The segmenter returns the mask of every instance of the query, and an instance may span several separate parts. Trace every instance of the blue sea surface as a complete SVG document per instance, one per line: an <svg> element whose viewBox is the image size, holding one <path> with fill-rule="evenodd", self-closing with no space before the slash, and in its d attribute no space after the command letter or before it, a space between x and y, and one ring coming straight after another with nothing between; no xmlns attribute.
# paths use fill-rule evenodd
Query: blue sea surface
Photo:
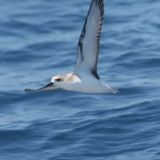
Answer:
<svg viewBox="0 0 160 160"><path fill-rule="evenodd" d="M38 88L48 83L53 75L72 71L75 63L78 41L91 0L22 0L1 0L0 3L0 160L160 160L160 0L105 0L105 17L101 40L101 47L99 59L98 71L102 80L114 87L119 89L120 92L116 95L108 94L88 94L64 91L63 90L43 93L28 94L24 92L24 88Z"/></svg>

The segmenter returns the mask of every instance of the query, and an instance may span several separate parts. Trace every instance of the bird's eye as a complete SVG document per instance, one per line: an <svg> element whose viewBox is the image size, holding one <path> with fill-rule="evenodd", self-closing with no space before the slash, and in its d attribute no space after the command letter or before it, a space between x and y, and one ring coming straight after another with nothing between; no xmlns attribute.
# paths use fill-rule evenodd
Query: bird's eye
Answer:
<svg viewBox="0 0 160 160"><path fill-rule="evenodd" d="M57 78L56 80L55 78L55 81L60 82L63 80L61 78Z"/></svg>

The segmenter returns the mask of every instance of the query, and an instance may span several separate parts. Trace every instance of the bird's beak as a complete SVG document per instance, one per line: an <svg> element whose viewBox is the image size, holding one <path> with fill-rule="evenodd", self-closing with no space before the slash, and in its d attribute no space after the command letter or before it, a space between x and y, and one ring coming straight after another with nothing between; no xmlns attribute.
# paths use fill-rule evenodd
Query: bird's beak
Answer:
<svg viewBox="0 0 160 160"><path fill-rule="evenodd" d="M44 90L49 90L55 85L53 84L55 83L51 82L49 83L43 87L37 90L41 90L39 91Z"/></svg>
<svg viewBox="0 0 160 160"><path fill-rule="evenodd" d="M55 83L51 82L49 83L43 87L35 90L33 89L25 89L25 92L30 92L28 93L34 92L43 91L47 91L57 89L57 87L53 84Z"/></svg>

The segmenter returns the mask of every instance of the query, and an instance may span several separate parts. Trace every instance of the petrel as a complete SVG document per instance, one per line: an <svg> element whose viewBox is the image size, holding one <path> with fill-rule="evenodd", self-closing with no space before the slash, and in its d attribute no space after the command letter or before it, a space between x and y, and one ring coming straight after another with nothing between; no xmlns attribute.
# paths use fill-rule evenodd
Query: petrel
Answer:
<svg viewBox="0 0 160 160"><path fill-rule="evenodd" d="M26 92L33 92L42 91L53 90L62 89L71 91L75 91L87 93L117 93L117 90L102 82L97 72L97 64L98 60L100 36L104 17L104 0L92 0L86 19L79 39L76 63L74 67L73 72L65 74L57 75L56 75L52 77L50 82L45 86L41 88L36 90L30 89L25 89Z"/></svg>

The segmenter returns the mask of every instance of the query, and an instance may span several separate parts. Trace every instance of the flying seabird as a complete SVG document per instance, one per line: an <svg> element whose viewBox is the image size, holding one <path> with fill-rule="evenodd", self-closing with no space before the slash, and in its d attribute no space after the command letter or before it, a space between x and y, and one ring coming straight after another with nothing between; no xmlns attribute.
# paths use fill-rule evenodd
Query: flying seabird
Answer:
<svg viewBox="0 0 160 160"><path fill-rule="evenodd" d="M72 73L71 73L60 75L53 76L49 84L41 88L36 90L30 89L25 89L26 92L31 92L42 91L53 90L62 89L71 91L75 91L89 93L117 93L117 90L112 88L108 85L100 81L99 74L98 76L97 70L97 66L99 50L99 44L101 31L104 17L104 0L92 0L88 13L88 14L83 27L82 32L79 39L77 55L76 64Z"/></svg>

